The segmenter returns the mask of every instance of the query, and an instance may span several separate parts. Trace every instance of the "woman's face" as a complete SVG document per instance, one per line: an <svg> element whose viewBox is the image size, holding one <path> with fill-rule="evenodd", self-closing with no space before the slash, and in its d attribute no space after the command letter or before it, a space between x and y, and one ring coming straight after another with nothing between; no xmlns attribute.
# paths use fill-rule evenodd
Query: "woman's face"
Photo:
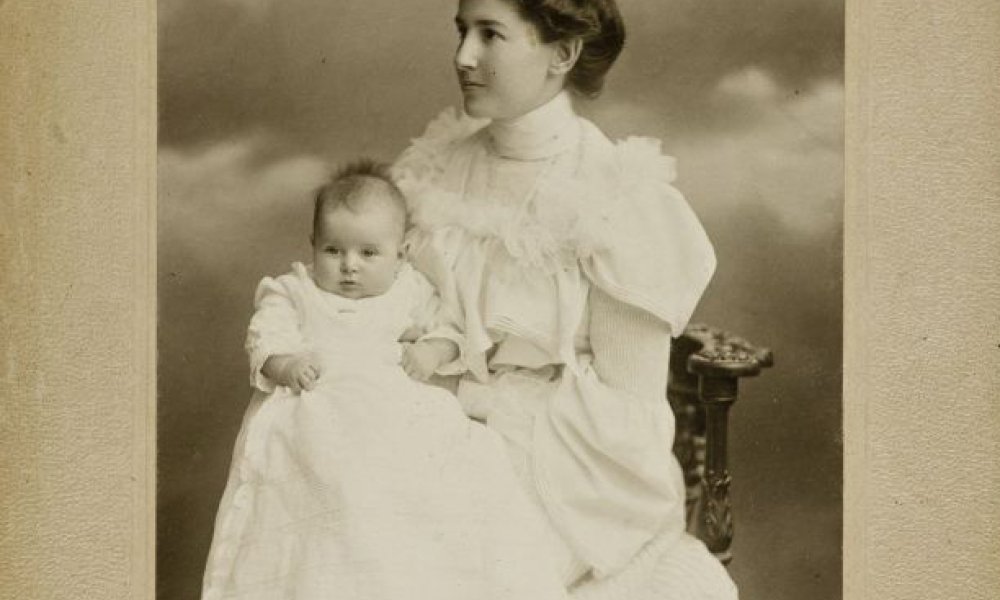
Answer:
<svg viewBox="0 0 1000 600"><path fill-rule="evenodd" d="M506 0L460 0L456 23L461 38L455 57L455 64L463 96L465 110L472 117L507 119L522 115L543 104L562 89L565 77L559 74L554 74L550 68L556 60L557 45L542 43L534 26L519 15L515 7Z"/></svg>

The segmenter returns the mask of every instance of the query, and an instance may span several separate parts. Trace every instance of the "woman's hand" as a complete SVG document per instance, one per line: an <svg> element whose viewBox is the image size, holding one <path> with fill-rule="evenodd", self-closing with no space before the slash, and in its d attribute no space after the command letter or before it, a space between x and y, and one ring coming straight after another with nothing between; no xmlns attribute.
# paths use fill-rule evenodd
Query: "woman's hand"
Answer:
<svg viewBox="0 0 1000 600"><path fill-rule="evenodd" d="M311 391L322 373L322 369L318 360L310 353L299 353L301 354L277 355L269 357L265 362L261 369L262 374L271 379L280 385L288 387L295 393L299 393L304 390Z"/></svg>
<svg viewBox="0 0 1000 600"><path fill-rule="evenodd" d="M415 342L406 346L403 351L402 364L403 369L410 377L422 381L427 381L433 376L439 367L458 358L459 351L457 346L454 342L444 339L431 339Z"/></svg>

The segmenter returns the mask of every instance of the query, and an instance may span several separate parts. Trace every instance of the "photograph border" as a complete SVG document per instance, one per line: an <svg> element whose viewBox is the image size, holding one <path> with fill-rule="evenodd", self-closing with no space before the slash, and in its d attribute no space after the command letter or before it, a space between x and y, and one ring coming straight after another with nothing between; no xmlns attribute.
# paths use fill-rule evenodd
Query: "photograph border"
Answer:
<svg viewBox="0 0 1000 600"><path fill-rule="evenodd" d="M1000 173L996 168L1000 137L1000 8L991 0L972 0L959 7L893 0L847 2L844 420L844 598L953 598L990 598L1000 586L1000 568L991 557L1000 552L1000 464L1000 420L995 399L1000 386L1000 327L995 291L1000 288ZM5 346L0 475L5 526L0 542L5 567L0 575L0 595L29 597L153 598L155 457L156 6L154 1L101 0L69 5L51 0L23 3L0 1L0 191L6 219L0 237L4 284L0 291L8 340Z"/></svg>

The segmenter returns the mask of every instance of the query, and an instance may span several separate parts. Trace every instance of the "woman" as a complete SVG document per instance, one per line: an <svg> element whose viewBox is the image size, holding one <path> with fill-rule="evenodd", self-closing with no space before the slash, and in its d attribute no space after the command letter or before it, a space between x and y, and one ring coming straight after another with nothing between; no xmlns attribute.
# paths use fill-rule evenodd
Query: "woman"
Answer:
<svg viewBox="0 0 1000 600"><path fill-rule="evenodd" d="M703 229L679 193L672 186L673 164L652 140L633 138L613 144L594 125L574 114L569 94L595 97L624 43L624 27L614 0L460 0L456 19L460 40L455 62L467 117L446 112L400 157L395 171L412 207L411 257L433 281L445 299L461 311L467 335L461 358L467 371L458 384L458 396L467 412L501 435L522 481L544 518L565 583L576 598L732 599L737 593L726 572L699 542L684 532L684 488L678 464L670 452L674 422L664 397L671 335L680 335L715 267L714 255Z"/></svg>

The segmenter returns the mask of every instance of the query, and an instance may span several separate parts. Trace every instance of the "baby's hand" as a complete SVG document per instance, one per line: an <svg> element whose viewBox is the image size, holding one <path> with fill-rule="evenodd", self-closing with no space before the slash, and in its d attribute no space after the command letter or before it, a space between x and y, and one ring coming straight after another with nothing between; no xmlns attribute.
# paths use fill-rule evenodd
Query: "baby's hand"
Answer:
<svg viewBox="0 0 1000 600"><path fill-rule="evenodd" d="M313 389L322 372L319 362L309 352L300 354L278 355L268 358L262 369L262 373L281 385L289 387L293 392L298 393L304 390L309 391Z"/></svg>
<svg viewBox="0 0 1000 600"><path fill-rule="evenodd" d="M422 381L428 381L440 366L455 359L458 354L458 349L454 342L443 339L433 339L416 342L408 345L403 349L402 366L404 370L410 377Z"/></svg>

